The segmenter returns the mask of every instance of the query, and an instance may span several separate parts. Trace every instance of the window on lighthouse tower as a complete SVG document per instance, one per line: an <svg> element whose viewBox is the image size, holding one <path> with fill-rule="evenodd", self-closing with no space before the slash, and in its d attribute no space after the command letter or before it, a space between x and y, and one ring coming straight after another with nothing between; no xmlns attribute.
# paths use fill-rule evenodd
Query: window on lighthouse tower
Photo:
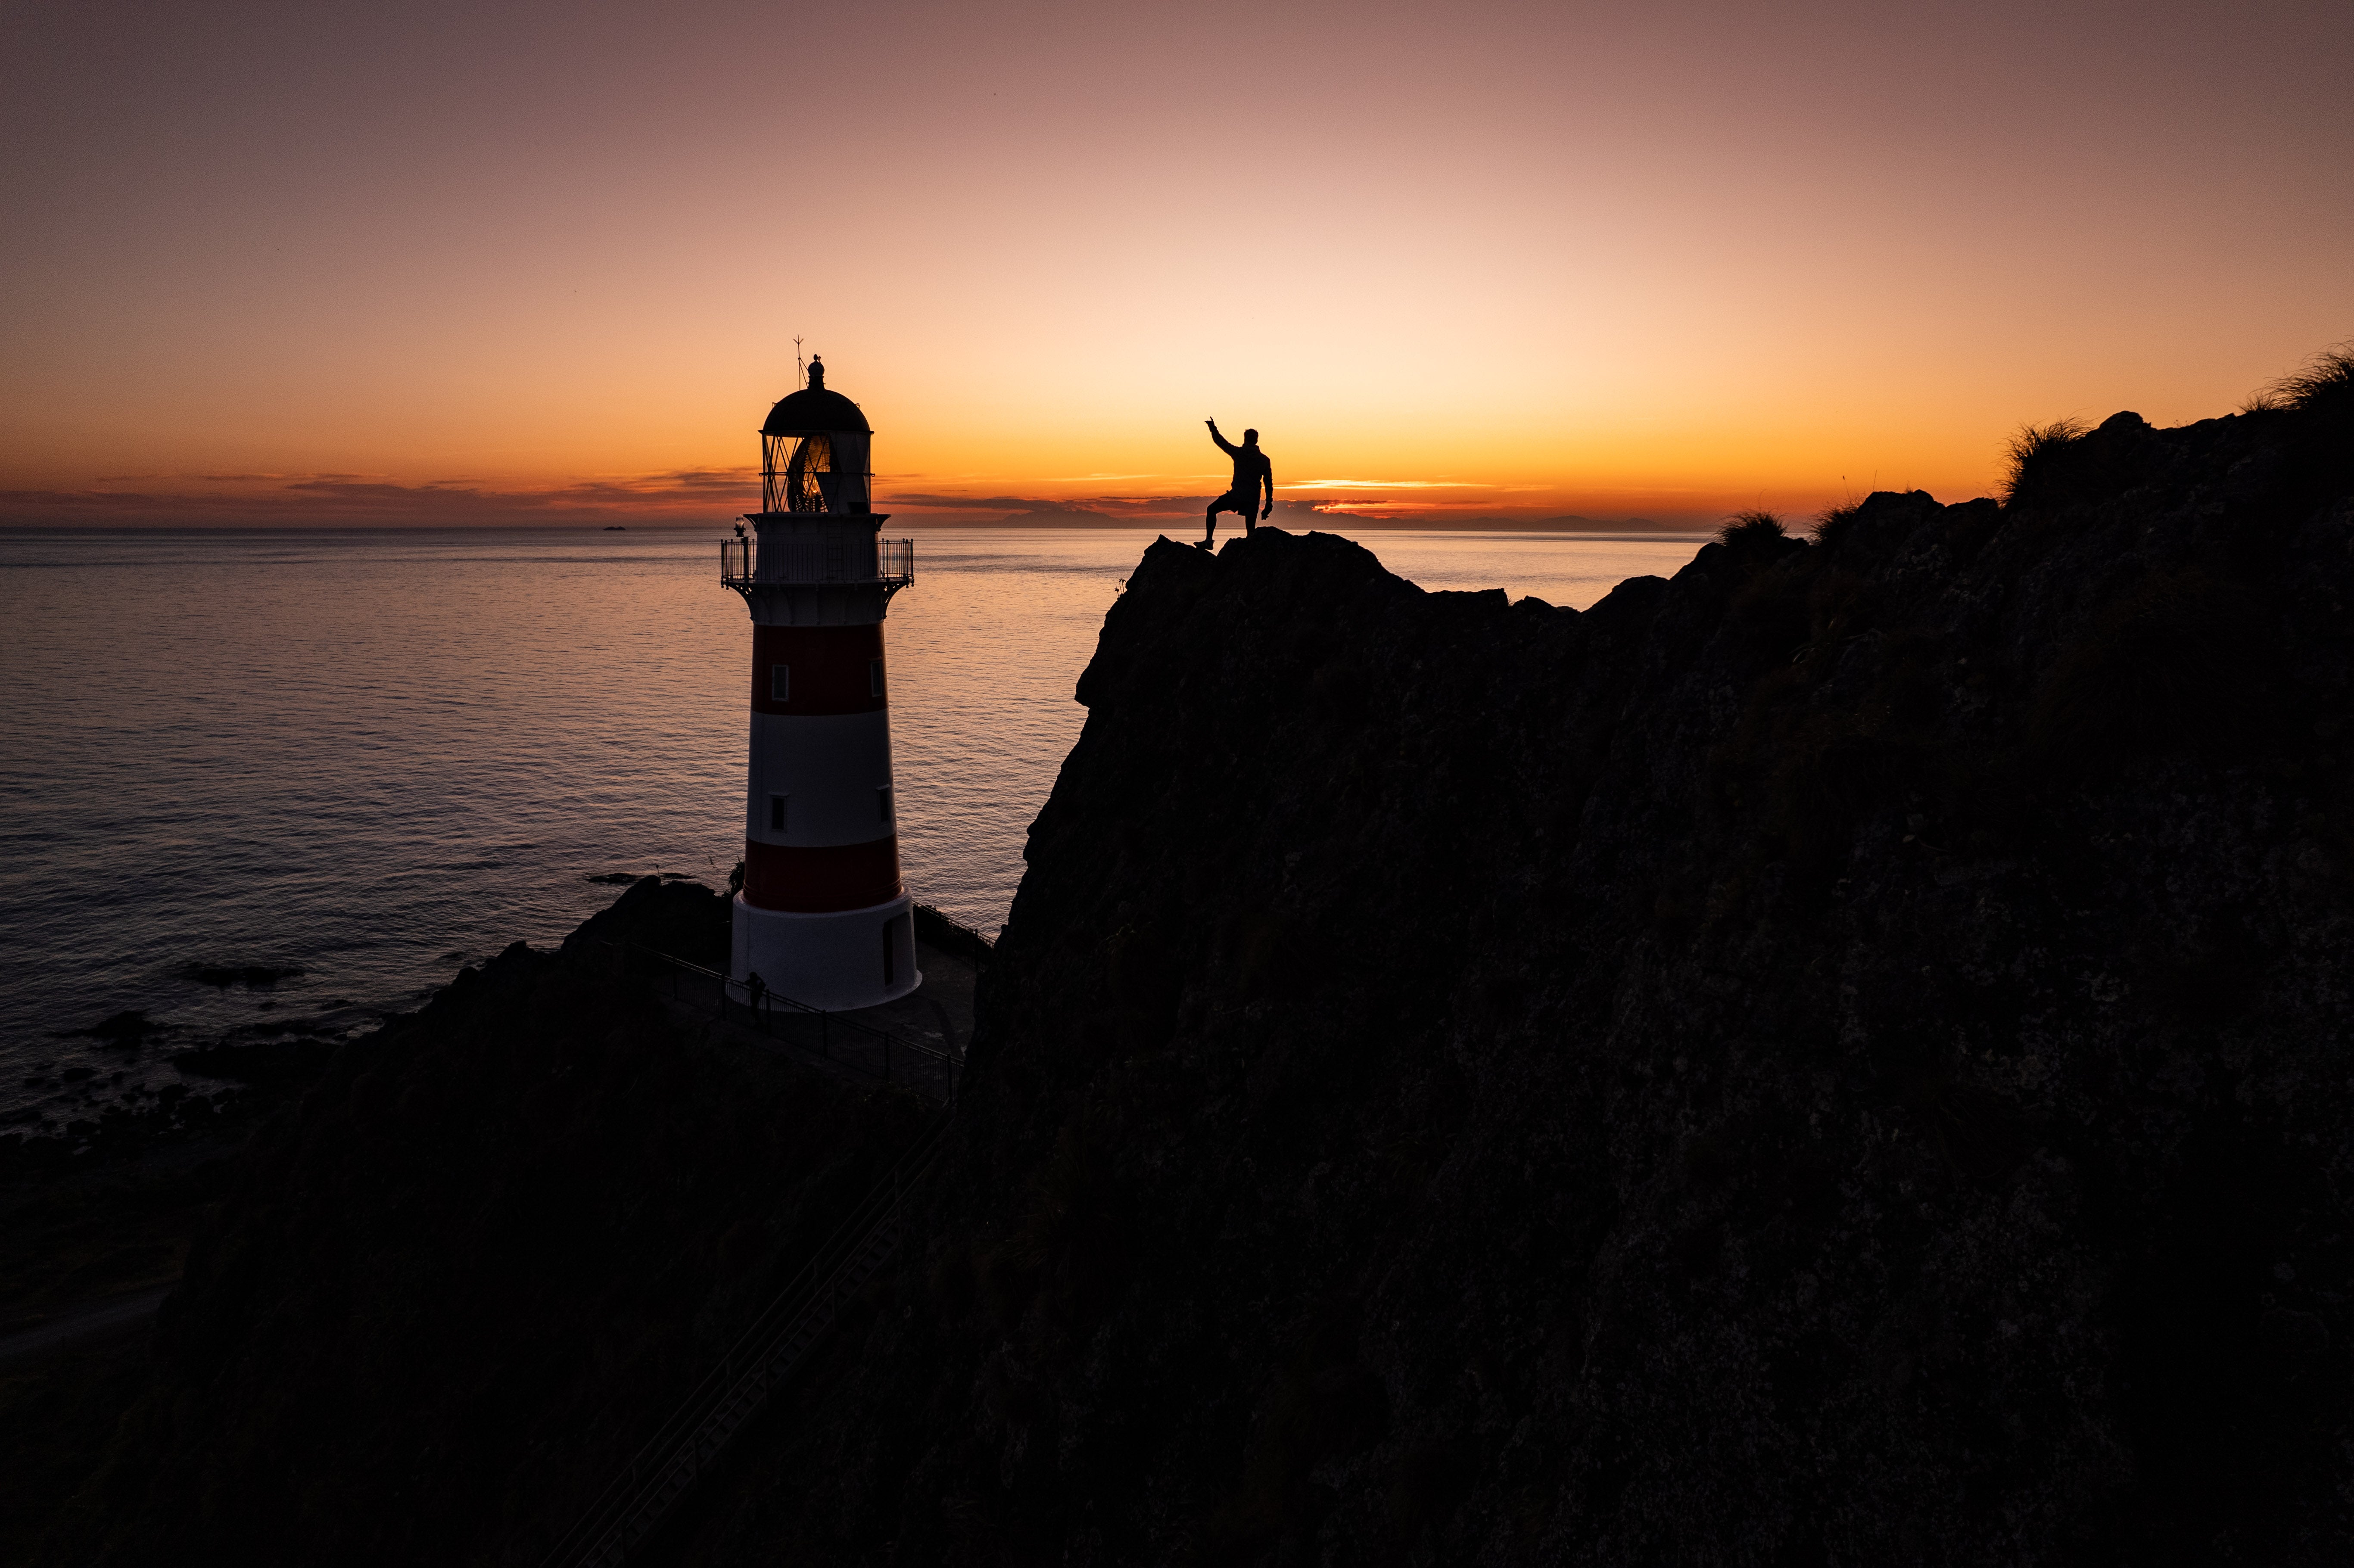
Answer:
<svg viewBox="0 0 2354 1568"><path fill-rule="evenodd" d="M768 434L762 433L764 511L825 514L842 511L842 480L831 437L823 432Z"/></svg>
<svg viewBox="0 0 2354 1568"><path fill-rule="evenodd" d="M884 662L879 659L870 661L870 671L871 696L881 697L885 694L884 668Z"/></svg>
<svg viewBox="0 0 2354 1568"><path fill-rule="evenodd" d="M790 698L790 665L781 663L771 665L771 700L779 703L789 702Z"/></svg>
<svg viewBox="0 0 2354 1568"><path fill-rule="evenodd" d="M788 491L790 500L790 510L797 512L831 512L836 509L833 503L839 482L833 469L831 440L822 433L802 437L788 461Z"/></svg>

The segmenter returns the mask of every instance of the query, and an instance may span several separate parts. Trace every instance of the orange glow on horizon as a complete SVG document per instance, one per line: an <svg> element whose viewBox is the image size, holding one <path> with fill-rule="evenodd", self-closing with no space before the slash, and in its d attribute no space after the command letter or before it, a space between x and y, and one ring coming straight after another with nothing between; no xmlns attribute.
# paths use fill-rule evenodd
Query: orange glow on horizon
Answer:
<svg viewBox="0 0 2354 1568"><path fill-rule="evenodd" d="M1129 519L1182 514L1225 483L1201 420L1259 429L1288 503L1386 516L1705 520L1754 505L1802 514L1876 488L1967 498L1998 483L2004 438L2022 421L2135 409L2162 426L2215 415L2354 328L2354 121L2338 109L2354 41L2330 5L2144 6L2126 37L2112 17L2011 3L1863 13L1829 4L1648 14L1537 5L1150 8L893 4L772 27L769 10L721 1L688 15L543 7L328 19L262 10L201 26L160 6L144 30L57 10L27 22L8 81L25 117L0 278L12 302L0 366L0 522L722 520L756 503L754 426L790 384L797 332L877 426L878 505L918 520L1071 508ZM790 80L803 95L792 113L713 83ZM1215 107L1238 50L1251 60L1250 113Z"/></svg>

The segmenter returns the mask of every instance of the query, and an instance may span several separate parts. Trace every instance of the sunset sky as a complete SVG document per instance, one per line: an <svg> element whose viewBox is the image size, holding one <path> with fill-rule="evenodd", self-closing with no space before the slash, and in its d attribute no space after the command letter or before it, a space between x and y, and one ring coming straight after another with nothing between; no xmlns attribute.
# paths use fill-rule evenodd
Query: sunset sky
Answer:
<svg viewBox="0 0 2354 1568"><path fill-rule="evenodd" d="M485 4L126 5L9 4L1 60L0 522L506 522L570 518L720 520L757 503L755 426L792 383L796 333L875 423L879 503L912 520L1067 505L1151 518L1224 486L1200 420L1260 428L1288 499L1437 518L1578 514L1702 522L1758 503L1799 513L1878 487L1985 493L2019 422L2133 408L2162 425L2222 413L2354 325L2354 5L2315 4L1627 5Z"/></svg>

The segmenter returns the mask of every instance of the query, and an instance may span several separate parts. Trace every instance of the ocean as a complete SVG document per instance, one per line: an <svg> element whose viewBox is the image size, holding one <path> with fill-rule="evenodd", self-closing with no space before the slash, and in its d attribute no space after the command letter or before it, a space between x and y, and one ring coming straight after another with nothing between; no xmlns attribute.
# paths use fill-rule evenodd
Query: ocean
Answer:
<svg viewBox="0 0 2354 1568"><path fill-rule="evenodd" d="M618 893L613 878L683 874L719 887L740 852L748 625L741 601L716 583L718 532L486 529L0 534L0 1131L54 1127L177 1080L172 1053L222 1039L355 1035L514 940L551 945ZM902 863L913 895L989 933L1002 925L1019 879L1025 834L1086 715L1071 695L1106 610L1151 536L1138 530L916 529L916 582L893 600L887 629ZM1362 536L1390 569L1429 588L1494 588L1584 609L1628 576L1671 573L1691 557L1698 539L1383 532ZM144 1014L138 1043L84 1033L127 1012Z"/></svg>

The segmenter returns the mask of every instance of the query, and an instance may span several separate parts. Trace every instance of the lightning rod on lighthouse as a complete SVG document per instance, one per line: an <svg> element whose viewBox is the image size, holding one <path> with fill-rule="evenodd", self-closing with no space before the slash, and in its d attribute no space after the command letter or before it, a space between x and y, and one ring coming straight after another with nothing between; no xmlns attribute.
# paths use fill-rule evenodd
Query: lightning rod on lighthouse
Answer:
<svg viewBox="0 0 2354 1568"><path fill-rule="evenodd" d="M733 903L732 978L819 1009L843 1011L875 1005L913 991L922 979L917 970L912 911L898 866L883 624L891 596L912 581L912 540L878 537L885 516L871 513L870 425L854 401L825 387L822 362L811 358L806 385L774 404L762 428L763 511L745 516L752 536L723 542L723 585L743 596L754 625L744 885Z"/></svg>

